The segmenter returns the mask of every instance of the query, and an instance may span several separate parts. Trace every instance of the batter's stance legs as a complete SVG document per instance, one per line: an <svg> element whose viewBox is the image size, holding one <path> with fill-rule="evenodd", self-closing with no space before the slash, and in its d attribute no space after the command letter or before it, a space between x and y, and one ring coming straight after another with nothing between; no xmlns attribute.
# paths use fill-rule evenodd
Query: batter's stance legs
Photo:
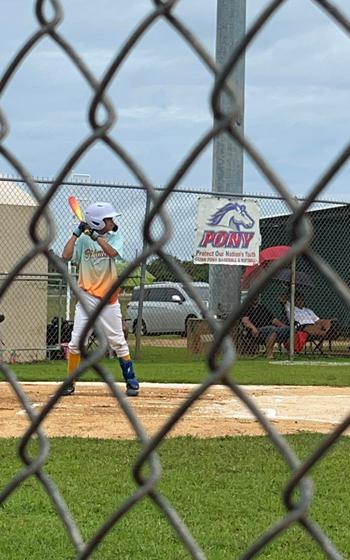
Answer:
<svg viewBox="0 0 350 560"><path fill-rule="evenodd" d="M123 357L119 357L119 361L123 377L126 383L126 392L127 396L133 397L138 395L139 389L139 383L136 377L132 361L129 354ZM67 373L69 375L79 366L80 360L80 354L76 354L69 352L68 358L68 362ZM66 386L62 394L64 396L69 396L74 394L75 390L75 382L74 382Z"/></svg>
<svg viewBox="0 0 350 560"><path fill-rule="evenodd" d="M68 356L67 374L68 376L79 366L80 362L80 354L75 354L69 351ZM67 385L62 393L63 396L69 396L75 393L75 382L70 383L72 384Z"/></svg>
<svg viewBox="0 0 350 560"><path fill-rule="evenodd" d="M130 354L119 358L119 361L123 376L126 383L126 392L127 396L137 396L139 391L139 383L136 377L134 372L133 363L130 358Z"/></svg>

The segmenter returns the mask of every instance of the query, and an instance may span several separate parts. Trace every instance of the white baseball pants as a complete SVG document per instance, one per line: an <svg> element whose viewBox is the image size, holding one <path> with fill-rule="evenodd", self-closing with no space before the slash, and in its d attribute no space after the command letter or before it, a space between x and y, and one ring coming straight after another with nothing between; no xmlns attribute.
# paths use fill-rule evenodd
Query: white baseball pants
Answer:
<svg viewBox="0 0 350 560"><path fill-rule="evenodd" d="M108 340L111 349L116 352L118 357L123 357L129 355L129 348L124 335L122 325L122 316L119 302L108 304L103 308L98 317L98 321L104 332ZM71 339L68 346L69 350L72 354L79 354L79 343L81 335L88 321L88 316L79 301L75 310L74 324ZM90 315L98 304L101 301L87 292L82 292L81 296Z"/></svg>

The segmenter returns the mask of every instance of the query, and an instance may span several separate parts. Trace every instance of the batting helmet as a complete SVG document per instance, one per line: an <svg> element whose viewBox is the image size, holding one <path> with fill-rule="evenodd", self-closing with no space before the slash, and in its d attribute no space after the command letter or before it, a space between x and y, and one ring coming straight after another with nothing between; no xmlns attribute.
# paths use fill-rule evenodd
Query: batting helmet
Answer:
<svg viewBox="0 0 350 560"><path fill-rule="evenodd" d="M107 202L97 202L88 206L85 211L85 219L90 228L97 231L102 230L105 226L104 218L115 218L121 215L120 213L117 213L113 206Z"/></svg>

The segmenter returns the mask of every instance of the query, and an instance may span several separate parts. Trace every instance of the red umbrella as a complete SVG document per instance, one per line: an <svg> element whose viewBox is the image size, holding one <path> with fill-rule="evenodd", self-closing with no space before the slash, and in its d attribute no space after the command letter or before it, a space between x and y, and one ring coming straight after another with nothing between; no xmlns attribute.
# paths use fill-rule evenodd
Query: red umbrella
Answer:
<svg viewBox="0 0 350 560"><path fill-rule="evenodd" d="M252 283L261 273L261 272L267 268L270 262L280 259L287 252L290 250L290 246L285 246L275 246L269 247L261 251L259 257L259 264L248 266L242 276L241 283L241 289L248 289Z"/></svg>

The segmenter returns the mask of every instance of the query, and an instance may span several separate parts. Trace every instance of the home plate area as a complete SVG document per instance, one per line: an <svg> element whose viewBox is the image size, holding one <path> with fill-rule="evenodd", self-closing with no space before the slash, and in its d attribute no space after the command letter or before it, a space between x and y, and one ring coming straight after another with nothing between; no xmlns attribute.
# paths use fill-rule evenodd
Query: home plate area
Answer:
<svg viewBox="0 0 350 560"><path fill-rule="evenodd" d="M254 402L281 434L307 431L327 433L346 417L350 409L350 388L339 387L263 386L245 386L244 389ZM128 439L136 437L131 425L107 386L102 383L79 382L74 395L60 399L43 423L45 434L53 437L72 436L114 439ZM215 385L209 388L190 408L171 430L168 437L189 435L204 438L241 435L259 435L265 433L258 422L242 402L227 387ZM195 386L190 384L171 384L143 383L138 397L127 399L148 436L154 435L185 400L189 397ZM10 385L2 381L0 389L0 437L17 437L22 435L28 426L28 418ZM35 411L38 412L58 387L57 383L21 383L22 388L30 400Z"/></svg>

